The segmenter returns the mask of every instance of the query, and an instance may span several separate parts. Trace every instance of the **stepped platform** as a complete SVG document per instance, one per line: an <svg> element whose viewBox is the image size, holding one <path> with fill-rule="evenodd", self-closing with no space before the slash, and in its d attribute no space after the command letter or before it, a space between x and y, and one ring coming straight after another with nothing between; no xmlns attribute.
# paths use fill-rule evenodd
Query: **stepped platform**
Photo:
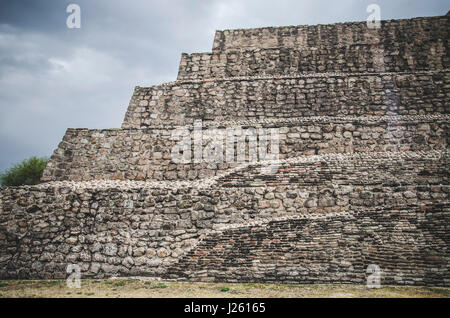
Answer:
<svg viewBox="0 0 450 318"><path fill-rule="evenodd" d="M380 29L369 29L364 22L217 31L211 53L182 54L177 81L149 87L136 87L120 129L68 129L47 165L40 185L0 189L0 279L65 279L69 264L79 265L82 278L102 278L114 276L144 276L178 280L230 282L341 283L365 284L372 268L380 269L381 284L439 286L450 287L449 254L450 189L449 172L450 92L448 16L402 20L382 21ZM237 136L242 136L242 129L255 132L271 131L269 150L278 149L277 157L269 162L260 159L239 161L237 151L231 154L216 144L216 153L233 160L208 162L204 157L179 162L173 156L183 136L183 154L214 146L209 136L232 136L230 149L238 149ZM251 138L244 135L243 147L249 153L256 148Z"/></svg>
<svg viewBox="0 0 450 318"><path fill-rule="evenodd" d="M141 129L103 130L94 130L80 129L67 131L63 141L55 152L44 173L43 181L60 181L64 180L85 181L100 179L148 181L163 180L195 180L218 174L236 166L237 159L230 163L224 159L222 163L197 163L175 164L172 160L171 150L179 141L171 135L178 126L167 126ZM254 127L266 129L276 129L279 139L279 158L285 158L330 153L437 150L445 150L448 144L449 115L422 115L414 116L318 117L292 118L288 120L247 121L225 122L211 122L201 129L206 132L208 128L217 127L217 133L227 134L227 126ZM194 126L183 126L185 130L191 134L191 150L194 151ZM209 141L204 139L201 146L206 147ZM248 138L245 146L249 146ZM221 144L226 145L227 139ZM224 146L223 155L225 159L225 150Z"/></svg>
<svg viewBox="0 0 450 318"><path fill-rule="evenodd" d="M137 87L130 102L122 128L142 128L167 122L177 125L191 125L196 118L206 121L221 121L271 119L314 116L373 116L396 115L449 114L449 105L445 101L450 97L450 74L447 70L410 73L387 73L345 74L327 73L305 74L293 76L235 78L189 81L179 81L159 86L145 88Z"/></svg>
<svg viewBox="0 0 450 318"><path fill-rule="evenodd" d="M337 47L287 48L264 48L253 50L242 50L211 53L182 54L177 80L203 80L220 78L274 76L286 74L342 73L363 73L398 72L415 72L426 71L430 69L439 70L448 69L450 64L449 56L447 54L449 42L438 39L436 41L430 40L419 43L406 43L400 47L394 45L382 43L355 44Z"/></svg>

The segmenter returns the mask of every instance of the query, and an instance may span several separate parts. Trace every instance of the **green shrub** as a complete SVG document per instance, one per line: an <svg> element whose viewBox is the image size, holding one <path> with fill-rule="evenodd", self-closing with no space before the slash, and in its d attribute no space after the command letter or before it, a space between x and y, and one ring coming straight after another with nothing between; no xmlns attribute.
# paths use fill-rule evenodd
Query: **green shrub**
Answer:
<svg viewBox="0 0 450 318"><path fill-rule="evenodd" d="M42 158L33 157L24 160L20 163L15 165L11 168L0 174L0 184L3 186L12 186L31 185L35 185L40 183L40 179L47 164L49 158Z"/></svg>

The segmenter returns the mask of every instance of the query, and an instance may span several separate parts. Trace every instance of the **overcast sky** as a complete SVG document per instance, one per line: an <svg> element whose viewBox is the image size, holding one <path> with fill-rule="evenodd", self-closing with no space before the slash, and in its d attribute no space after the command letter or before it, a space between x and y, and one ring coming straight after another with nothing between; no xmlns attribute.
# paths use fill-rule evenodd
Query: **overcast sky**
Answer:
<svg viewBox="0 0 450 318"><path fill-rule="evenodd" d="M321 24L350 21L365 21L368 15L366 11L368 4L375 3L380 4L382 19L409 18L421 16L445 15L450 8L448 0L390 0L386 1L344 0L334 1L271 0L54 0L0 0L0 171L30 156L50 156L61 140L67 128L120 128L134 86L148 86L175 80L181 53L206 52L211 50L215 29L226 29L288 25ZM77 3L81 9L81 29L69 29L66 25L67 16L66 9L70 3Z"/></svg>

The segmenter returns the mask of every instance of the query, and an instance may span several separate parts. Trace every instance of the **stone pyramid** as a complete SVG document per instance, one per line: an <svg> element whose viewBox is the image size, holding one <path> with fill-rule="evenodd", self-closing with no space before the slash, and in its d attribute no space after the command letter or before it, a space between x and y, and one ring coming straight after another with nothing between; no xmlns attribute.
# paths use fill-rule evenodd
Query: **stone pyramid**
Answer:
<svg viewBox="0 0 450 318"><path fill-rule="evenodd" d="M369 29L366 22L216 31L212 53L182 54L177 81L150 87L136 87L121 129L94 130L69 128L45 170L41 185L1 189L0 194L0 278L66 278L68 264L78 264L83 278L119 276L146 276L180 280L246 282L365 283L370 275L378 275L382 284L450 286L449 258L449 161L448 150L450 81L449 64L449 14L445 16L383 21L379 29ZM275 171L263 170L267 163L261 161L209 160L192 156L199 146L201 156L213 143L202 136L196 145L195 134L225 136L231 128L276 132L278 154ZM182 134L189 143L182 153L191 153L186 162L174 161L173 150ZM252 142L244 137L244 146L251 152Z"/></svg>

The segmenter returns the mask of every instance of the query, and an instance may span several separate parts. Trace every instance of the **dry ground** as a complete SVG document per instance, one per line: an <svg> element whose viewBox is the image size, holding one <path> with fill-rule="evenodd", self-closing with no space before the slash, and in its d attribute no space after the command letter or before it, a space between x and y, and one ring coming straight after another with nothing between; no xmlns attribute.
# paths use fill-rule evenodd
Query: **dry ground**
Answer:
<svg viewBox="0 0 450 318"><path fill-rule="evenodd" d="M66 281L0 281L0 297L48 297L52 298L59 297L134 297L171 298L175 297L192 298L250 298L257 297L266 298L277 297L286 298L293 297L297 298L306 297L335 297L339 298L352 297L385 297L396 298L405 297L409 298L420 297L450 297L450 288L412 287L386 286L379 289L369 289L362 285L311 285L289 284L261 284L251 283L244 284L173 282L164 282L137 278L133 279L83 280L80 289L71 289L66 286Z"/></svg>

